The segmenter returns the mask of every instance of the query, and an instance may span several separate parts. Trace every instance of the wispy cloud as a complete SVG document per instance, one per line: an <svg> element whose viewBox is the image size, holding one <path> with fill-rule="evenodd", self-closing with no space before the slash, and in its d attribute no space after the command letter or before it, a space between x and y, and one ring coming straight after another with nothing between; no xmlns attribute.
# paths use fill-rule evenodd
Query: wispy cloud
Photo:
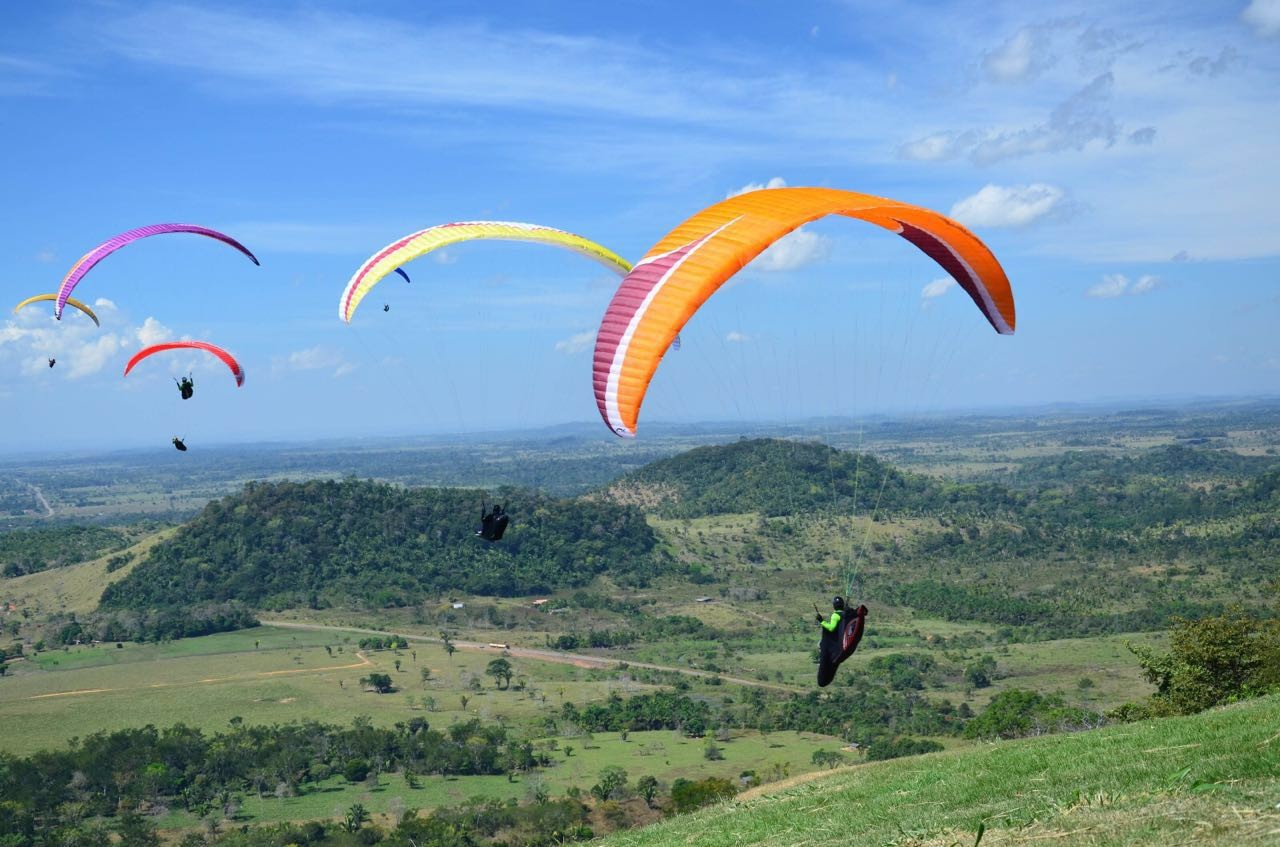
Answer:
<svg viewBox="0 0 1280 847"><path fill-rule="evenodd" d="M1132 283L1125 274L1106 274L1101 282L1087 289L1085 293L1087 297L1099 299L1111 299L1123 296L1137 296L1147 294L1162 286L1162 280L1156 275L1144 275Z"/></svg>
<svg viewBox="0 0 1280 847"><path fill-rule="evenodd" d="M596 338L596 330L587 330L555 342L554 350L568 354L577 354L592 348Z"/></svg>
<svg viewBox="0 0 1280 847"><path fill-rule="evenodd" d="M348 375L356 369L355 365L348 362L340 351L323 345L316 346L292 352L286 356L273 358L272 369L275 373L295 371L322 370L330 370L333 377L338 378Z"/></svg>
<svg viewBox="0 0 1280 847"><path fill-rule="evenodd" d="M57 78L67 76L66 72L45 63L7 54L0 54L0 96L19 96L40 95L48 92L51 81Z"/></svg>
<svg viewBox="0 0 1280 847"><path fill-rule="evenodd" d="M779 272L795 270L824 259L830 252L830 240L816 233L802 229L797 229L777 241L750 263L750 267L759 270L771 272Z"/></svg>
<svg viewBox="0 0 1280 847"><path fill-rule="evenodd" d="M1102 282L1094 285L1087 289L1085 293L1087 297L1102 299L1108 299L1122 296L1127 290L1129 283L1128 278L1121 274L1104 275Z"/></svg>
<svg viewBox="0 0 1280 847"><path fill-rule="evenodd" d="M727 333L725 337L725 341L731 343L744 343L750 341L750 336L740 331L735 330Z"/></svg>
<svg viewBox="0 0 1280 847"><path fill-rule="evenodd" d="M921 296L924 301L930 301L940 297L947 293L949 290L957 285L956 281L948 276L931 281L922 287Z"/></svg>
<svg viewBox="0 0 1280 847"><path fill-rule="evenodd" d="M726 123L749 117L754 110L793 112L798 119L822 92L794 91L789 81L763 72L716 74L697 71L700 62L680 59L668 51L649 50L625 40L528 29L501 29L485 24L443 23L420 25L369 15L308 12L287 17L248 13L206 6L153 4L95 21L95 30L106 47L132 59L249 81L260 87L328 103L355 103L364 106L451 104L576 115L608 115L629 120L655 120L689 124Z"/></svg>
<svg viewBox="0 0 1280 847"><path fill-rule="evenodd" d="M1252 0L1242 13L1241 17L1244 22L1250 26L1260 35L1267 37L1280 36L1280 0Z"/></svg>
<svg viewBox="0 0 1280 847"><path fill-rule="evenodd" d="M297 221L244 221L228 225L227 230L235 234L237 239L255 251L307 254L339 254L372 252L398 236L386 227L369 224L344 224L312 223Z"/></svg>
<svg viewBox="0 0 1280 847"><path fill-rule="evenodd" d="M1020 186L1002 186L988 184L974 194L959 201L952 207L950 215L968 226L982 227L1014 227L1025 226L1053 212L1061 203L1065 195L1063 189L1043 182Z"/></svg>
<svg viewBox="0 0 1280 847"><path fill-rule="evenodd" d="M753 182L731 191L726 194L726 199L759 190L786 187L787 183L784 178L775 176L771 178L766 182L762 183Z"/></svg>
<svg viewBox="0 0 1280 847"><path fill-rule="evenodd" d="M980 129L936 134L902 145L899 153L904 159L943 160L965 156L977 165L987 165L1037 154L1054 153L1070 150L1081 151L1091 145L1112 146L1120 135L1122 128L1107 105L1116 79L1110 71L1099 75L1055 106L1045 120L1019 129Z"/></svg>
<svg viewBox="0 0 1280 847"><path fill-rule="evenodd" d="M1000 46L984 55L982 65L988 78L997 82L1020 82L1032 79L1054 62L1054 56L1049 51L1041 36L1042 28L1027 26L1020 29Z"/></svg>

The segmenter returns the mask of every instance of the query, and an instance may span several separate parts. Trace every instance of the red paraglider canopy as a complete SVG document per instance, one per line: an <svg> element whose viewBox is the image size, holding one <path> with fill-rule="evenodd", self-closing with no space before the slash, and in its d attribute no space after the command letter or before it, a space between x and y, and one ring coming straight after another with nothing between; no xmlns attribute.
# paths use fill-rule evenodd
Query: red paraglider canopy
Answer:
<svg viewBox="0 0 1280 847"><path fill-rule="evenodd" d="M174 341L146 347L138 352L130 359L125 368L123 375L127 376L136 364L154 354L165 351L176 349L198 349L207 351L217 357L227 365L235 378L238 387L243 385L245 377L244 371L234 357L229 353L221 348L203 341Z"/></svg>

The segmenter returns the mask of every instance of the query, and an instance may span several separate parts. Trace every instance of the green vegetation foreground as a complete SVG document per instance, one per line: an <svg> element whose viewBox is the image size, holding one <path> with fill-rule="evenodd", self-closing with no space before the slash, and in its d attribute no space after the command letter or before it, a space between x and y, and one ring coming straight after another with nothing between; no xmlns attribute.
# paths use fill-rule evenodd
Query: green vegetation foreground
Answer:
<svg viewBox="0 0 1280 847"><path fill-rule="evenodd" d="M605 840L607 847L690 844L706 847L752 844L809 845L835 836L845 845L973 845L980 825L985 829L981 844L1050 843L1062 847L1150 844L1244 845L1280 843L1280 697L1272 696L1185 718L1153 720L1088 732L1001 743L985 749L950 752L861 766L754 800L726 804Z"/></svg>

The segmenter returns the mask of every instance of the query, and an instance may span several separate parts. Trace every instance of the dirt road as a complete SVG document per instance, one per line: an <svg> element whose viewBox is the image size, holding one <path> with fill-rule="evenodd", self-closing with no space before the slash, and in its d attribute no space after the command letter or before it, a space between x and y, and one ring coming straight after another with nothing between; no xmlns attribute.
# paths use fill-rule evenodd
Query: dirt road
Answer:
<svg viewBox="0 0 1280 847"><path fill-rule="evenodd" d="M513 657L571 665L578 667L603 669L614 668L623 663L631 667L669 672L697 678L708 678L719 677L723 682L746 686L790 693L803 693L807 690L801 687L724 675L706 671L641 662L570 653L546 649L531 648L509 645L504 650ZM291 621L260 619L262 624L268 626L315 631L349 632L383 636L395 634L411 641L439 644L444 643L439 638L358 627L324 625ZM458 640L451 640L457 649L498 654L502 652L501 648L490 647L487 643Z"/></svg>

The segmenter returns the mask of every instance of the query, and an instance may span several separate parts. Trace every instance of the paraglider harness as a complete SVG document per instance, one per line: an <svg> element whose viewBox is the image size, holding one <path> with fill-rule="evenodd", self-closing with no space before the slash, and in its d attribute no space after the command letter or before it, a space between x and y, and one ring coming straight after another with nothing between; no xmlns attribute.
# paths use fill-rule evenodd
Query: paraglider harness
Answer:
<svg viewBox="0 0 1280 847"><path fill-rule="evenodd" d="M56 358L47 358L48 366L49 368L53 368L56 364Z"/></svg>
<svg viewBox="0 0 1280 847"><path fill-rule="evenodd" d="M501 540L510 520L502 505L495 504L491 512L487 512L482 503L481 529L477 530L476 535L490 542Z"/></svg>
<svg viewBox="0 0 1280 847"><path fill-rule="evenodd" d="M189 399L193 396L194 382L189 374L180 381L175 380L183 400Z"/></svg>
<svg viewBox="0 0 1280 847"><path fill-rule="evenodd" d="M868 611L865 605L861 605L854 611L847 610L843 598L836 597L833 604L834 610L829 620L823 618L816 605L814 607L817 619L823 630L819 647L819 663L817 677L819 687L825 687L833 681L838 666L855 651L862 637Z"/></svg>
<svg viewBox="0 0 1280 847"><path fill-rule="evenodd" d="M172 440L174 447L179 451L186 452L188 448L185 444L184 439L175 436Z"/></svg>

